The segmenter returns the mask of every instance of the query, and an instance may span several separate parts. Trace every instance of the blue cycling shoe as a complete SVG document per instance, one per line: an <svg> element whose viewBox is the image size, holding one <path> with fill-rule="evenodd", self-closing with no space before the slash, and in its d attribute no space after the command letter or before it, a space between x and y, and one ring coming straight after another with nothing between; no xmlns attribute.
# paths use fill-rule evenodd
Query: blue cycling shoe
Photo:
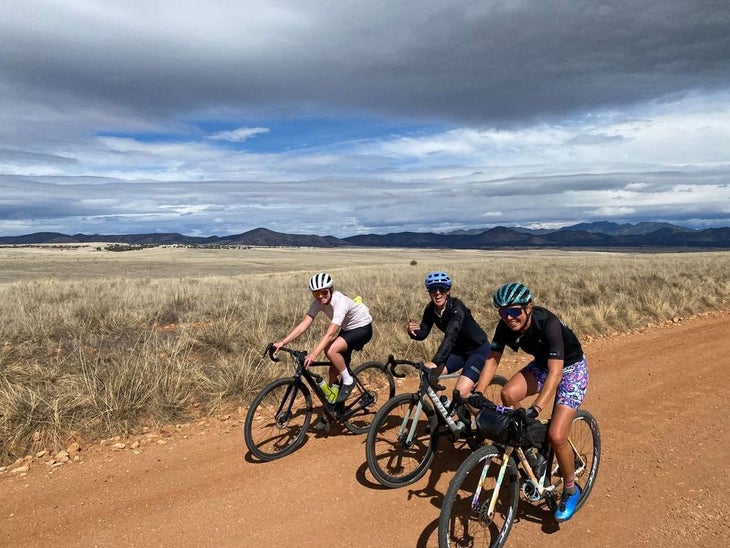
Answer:
<svg viewBox="0 0 730 548"><path fill-rule="evenodd" d="M579 487L577 484L575 494L569 495L564 491L559 504L554 514L556 521L561 522L569 520L575 512L578 503L581 497L581 492Z"/></svg>

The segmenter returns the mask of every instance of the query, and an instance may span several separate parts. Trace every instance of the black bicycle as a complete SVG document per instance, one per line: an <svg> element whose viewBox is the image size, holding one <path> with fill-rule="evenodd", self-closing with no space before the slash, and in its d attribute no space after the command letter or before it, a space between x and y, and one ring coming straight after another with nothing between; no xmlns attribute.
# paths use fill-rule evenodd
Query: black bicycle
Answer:
<svg viewBox="0 0 730 548"><path fill-rule="evenodd" d="M394 377L405 378L405 373L398 373L395 368L400 365L408 365L418 369L420 378L418 392L400 394L382 405L374 418L366 440L366 459L369 470L379 483L390 488L396 488L416 482L427 472L432 462L440 438L445 437L454 443L458 440L464 440L473 448L479 446L483 440L476 428L471 425L471 417L458 413L455 405L444 396L438 396L437 392L445 389L438 383L443 379L459 377L459 373L433 378L432 370L425 368L424 363L394 358L391 354L386 363ZM508 379L496 375L486 393L495 398L499 398L499 392Z"/></svg>
<svg viewBox="0 0 730 548"><path fill-rule="evenodd" d="M251 453L260 460L269 461L286 456L294 451L304 442L313 414L313 393L321 403L323 411L332 422L340 422L350 431L356 434L362 434L368 431L373 419L383 402L388 401L395 393L395 383L391 373L384 364L374 361L366 362L351 371L356 384L345 402L331 402L318 384L323 380L321 376L309 370L313 367L330 366L330 361L318 361L311 364L309 369L304 367L305 352L283 347L278 350L291 354L294 362L295 371L293 376L275 380L264 387L254 399L248 411L243 428L245 441ZM264 353L274 362L278 361L274 345L269 343Z"/></svg>
<svg viewBox="0 0 730 548"><path fill-rule="evenodd" d="M539 421L525 417L524 410L514 410L483 401L477 420L480 429L496 443L478 448L463 461L450 483L443 500L438 527L439 547L459 546L499 548L504 545L515 520L521 492L524 499L533 504L544 502L552 514L556 510L562 491L562 476L553 451L546 439L549 420ZM578 410L571 427L568 440L574 456L576 484L581 492L576 511L586 502L596 481L601 455L601 441L597 421L588 411Z"/></svg>

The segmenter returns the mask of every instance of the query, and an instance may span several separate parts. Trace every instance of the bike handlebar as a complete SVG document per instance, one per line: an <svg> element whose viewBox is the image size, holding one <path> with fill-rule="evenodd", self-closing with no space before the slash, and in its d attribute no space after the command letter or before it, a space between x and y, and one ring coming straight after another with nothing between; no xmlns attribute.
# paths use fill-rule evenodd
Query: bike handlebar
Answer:
<svg viewBox="0 0 730 548"><path fill-rule="evenodd" d="M303 351L294 350L283 346L277 350L286 352L290 354L294 357L299 361L303 361L307 353ZM271 361L276 362L281 360L274 355L277 351L273 343L269 343L265 348L264 355L268 354Z"/></svg>
<svg viewBox="0 0 730 548"><path fill-rule="evenodd" d="M414 367L426 376L430 387L436 391L440 391L445 390L445 386L438 383L438 376L434 370L426 368L423 361L417 362L404 359L396 359L392 354L389 355L386 363L386 367L389 367L392 375L397 378L404 378L406 373L400 373L396 372L396 367L400 365L408 365Z"/></svg>
<svg viewBox="0 0 730 548"><path fill-rule="evenodd" d="M392 375L397 378L405 378L407 374L396 372L396 367L400 365L408 365L413 367L419 370L423 362L416 362L408 360L402 359L396 359L394 355L390 354L386 362L386 367L389 367Z"/></svg>

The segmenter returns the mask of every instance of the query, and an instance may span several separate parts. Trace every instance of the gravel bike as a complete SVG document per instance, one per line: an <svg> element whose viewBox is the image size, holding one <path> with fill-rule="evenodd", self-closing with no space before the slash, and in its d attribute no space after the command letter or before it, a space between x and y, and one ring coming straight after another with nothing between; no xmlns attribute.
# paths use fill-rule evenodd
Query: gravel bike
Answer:
<svg viewBox="0 0 730 548"><path fill-rule="evenodd" d="M277 379L265 386L254 399L247 413L243 429L245 442L252 454L260 460L269 461L283 457L293 452L304 442L313 414L313 393L320 402L323 412L333 422L340 422L350 431L356 434L363 434L367 432L378 409L395 394L395 383L392 375L385 365L376 361L368 361L351 371L356 385L345 402L331 402L318 384L323 380L321 376L311 371L312 367L331 366L330 361L315 361L308 368L304 367L305 352L283 347L278 350L290 354L293 359L295 371L293 376ZM264 352L274 362L278 361L274 344L269 344Z"/></svg>
<svg viewBox="0 0 730 548"><path fill-rule="evenodd" d="M426 474L433 460L439 439L445 437L454 443L458 440L464 440L474 449L484 440L471 424L471 417L462 412L458 415L455 405L444 396L438 396L437 392L445 389L439 384L440 380L459 377L459 373L441 376L437 379L433 377L433 370L425 368L424 363L394 358L391 354L386 363L394 377L403 378L406 374L395 371L398 365L409 365L419 370L419 387L416 393L399 394L382 405L374 418L366 440L366 459L369 470L378 482L387 487L396 488L414 483ZM486 392L496 399L508 379L496 375Z"/></svg>
<svg viewBox="0 0 730 548"><path fill-rule="evenodd" d="M529 441L523 436L526 426L524 413L489 403L495 408L488 411L505 414L508 427L500 433L488 432L492 437L507 441L484 446L476 450L463 461L449 485L442 504L438 527L439 546L443 548L452 546L487 547L503 547L516 517L521 492L524 499L534 504L544 501L551 513L555 511L562 492L562 477L553 450L544 438L550 421L528 419L542 429L542 443L535 444L535 434ZM588 411L578 409L569 434L569 443L573 451L576 471L576 484L582 492L576 511L587 501L596 480L601 456L601 443L598 425L595 419ZM528 454L539 456L541 465L537 474L528 461ZM482 421L481 410L477 420L481 429L488 421Z"/></svg>

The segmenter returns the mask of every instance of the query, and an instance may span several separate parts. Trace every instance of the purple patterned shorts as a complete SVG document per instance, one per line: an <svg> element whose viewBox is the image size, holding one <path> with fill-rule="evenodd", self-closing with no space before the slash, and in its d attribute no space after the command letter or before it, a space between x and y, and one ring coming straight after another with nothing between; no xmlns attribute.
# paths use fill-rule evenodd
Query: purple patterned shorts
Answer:
<svg viewBox="0 0 730 548"><path fill-rule="evenodd" d="M575 409L579 408L586 394L588 379L587 362L584 355L583 359L563 368L563 375L557 391L556 402L557 405L563 405ZM530 374L537 380L538 391L542 390L548 371L546 367L538 364L535 360L526 365L522 371Z"/></svg>

